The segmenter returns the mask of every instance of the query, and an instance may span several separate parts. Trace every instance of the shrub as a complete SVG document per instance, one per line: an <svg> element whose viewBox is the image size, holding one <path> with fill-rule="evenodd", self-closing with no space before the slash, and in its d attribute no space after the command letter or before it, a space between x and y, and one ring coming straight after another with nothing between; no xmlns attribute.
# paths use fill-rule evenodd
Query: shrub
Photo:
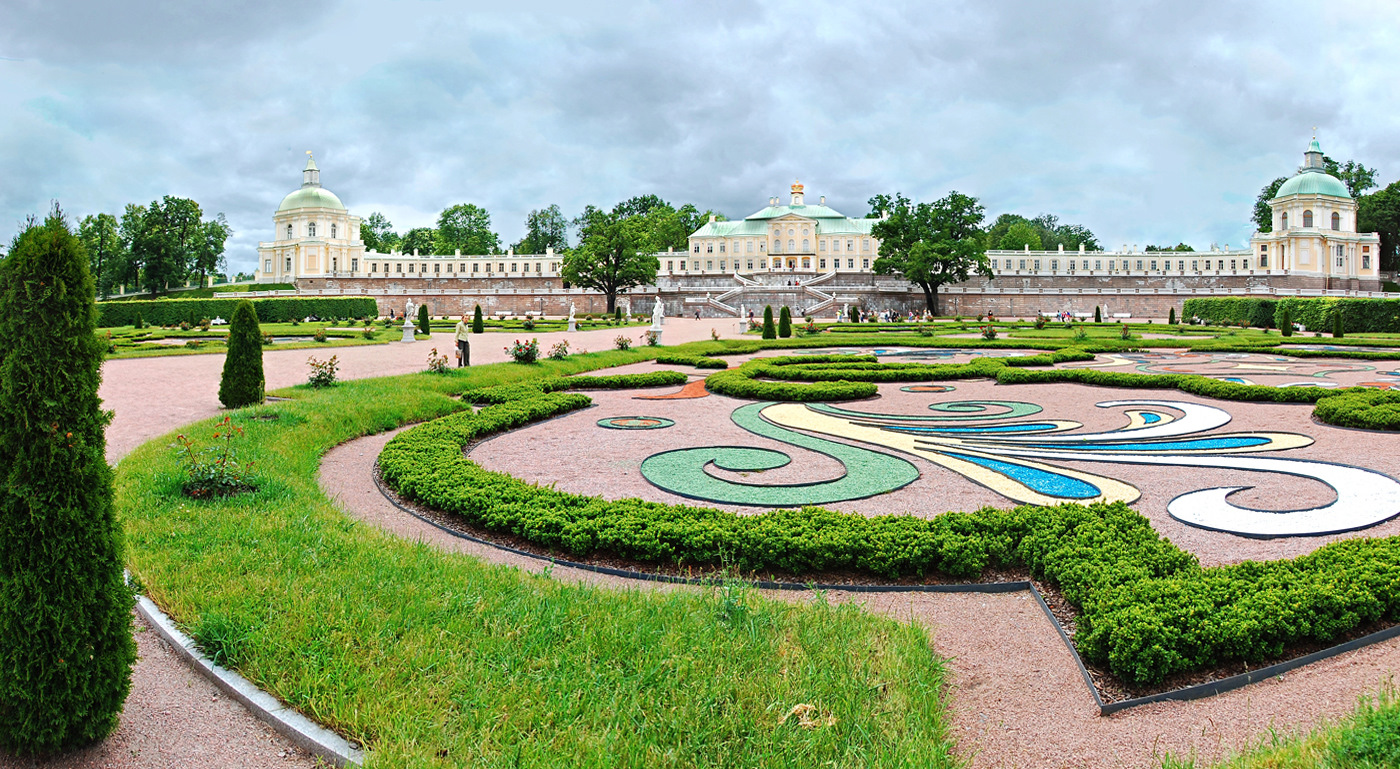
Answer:
<svg viewBox="0 0 1400 769"><path fill-rule="evenodd" d="M856 306L852 306L848 308L848 313L850 322L855 323L859 321L859 311Z"/></svg>
<svg viewBox="0 0 1400 769"><path fill-rule="evenodd" d="M1094 323L1102 323L1102 315L1100 306L1096 305L1094 309Z"/></svg>
<svg viewBox="0 0 1400 769"><path fill-rule="evenodd" d="M1291 310L1287 303L1280 303L1277 311L1278 323L1281 335L1287 337L1291 337L1294 332L1294 327L1291 316Z"/></svg>
<svg viewBox="0 0 1400 769"><path fill-rule="evenodd" d="M1127 324L1123 324L1120 328L1120 339L1125 340L1132 340L1132 335L1129 327Z"/></svg>
<svg viewBox="0 0 1400 769"><path fill-rule="evenodd" d="M622 313L620 307L614 307L614 320L620 323L623 319Z"/></svg>
<svg viewBox="0 0 1400 769"><path fill-rule="evenodd" d="M0 464L6 479L0 490L0 624L0 748L24 754L48 753L105 738L114 728L129 690L135 654L131 618L132 597L124 582L121 534L113 510L112 471L105 459L104 430L110 418L97 395L104 347L95 330L94 289L86 252L56 207L42 223L31 222L15 239L0 267Z"/></svg>
<svg viewBox="0 0 1400 769"><path fill-rule="evenodd" d="M1034 328L1038 330L1042 330L1046 327L1047 323L1046 319L1042 316L1037 316L1034 322Z"/></svg>
<svg viewBox="0 0 1400 769"><path fill-rule="evenodd" d="M720 339L720 335L718 331L713 327L710 332L712 340L718 342Z"/></svg>
<svg viewBox="0 0 1400 769"><path fill-rule="evenodd" d="M372 340L376 338L376 333L374 329L367 326L362 330L361 334L363 338L368 340Z"/></svg>
<svg viewBox="0 0 1400 769"><path fill-rule="evenodd" d="M135 316L133 323L133 328L138 330L145 328L146 324L141 314L137 313Z"/></svg>
<svg viewBox="0 0 1400 769"><path fill-rule="evenodd" d="M245 299L239 302L232 316L229 333L227 354L224 363L219 392L220 402L227 408L235 408L263 402L265 383L262 359L262 336L252 303Z"/></svg>
<svg viewBox="0 0 1400 769"><path fill-rule="evenodd" d="M431 335L429 313L426 304L419 304L417 312L417 320L418 332L424 335Z"/></svg>
<svg viewBox="0 0 1400 769"><path fill-rule="evenodd" d="M312 336L313 340L319 343L324 343L328 341L328 336L324 328L319 328Z"/></svg>
<svg viewBox="0 0 1400 769"><path fill-rule="evenodd" d="M1400 430L1400 391L1355 387L1332 393L1318 400L1313 411L1313 416L1324 423L1346 427L1375 430Z"/></svg>
<svg viewBox="0 0 1400 769"><path fill-rule="evenodd" d="M472 334L479 334L484 333L484 323L482 309L478 303L474 308L471 328Z"/></svg>
<svg viewBox="0 0 1400 769"><path fill-rule="evenodd" d="M1344 338L1344 319L1340 306L1334 311L1332 319L1333 323L1332 334L1334 338Z"/></svg>
<svg viewBox="0 0 1400 769"><path fill-rule="evenodd" d="M1167 319L1168 324L1172 325L1176 325L1177 321L1176 314L1174 306L1169 308L1168 321Z"/></svg>
<svg viewBox="0 0 1400 769"><path fill-rule="evenodd" d="M563 360L567 358L569 354L569 344L567 340L561 340L552 346L549 351L548 357L553 360Z"/></svg>
<svg viewBox="0 0 1400 769"><path fill-rule="evenodd" d="M308 384L313 388L319 389L335 385L338 380L338 356L334 355L322 362L313 356L308 358L309 371Z"/></svg>
<svg viewBox="0 0 1400 769"><path fill-rule="evenodd" d="M779 320L777 329L779 338L788 338L792 337L791 310L785 305L780 308Z"/></svg>
<svg viewBox="0 0 1400 769"><path fill-rule="evenodd" d="M526 318L521 324L522 330L535 330L536 324L533 318Z"/></svg>
<svg viewBox="0 0 1400 769"><path fill-rule="evenodd" d="M771 305L766 305L764 312L762 338L766 340L777 338L777 332L773 317L773 313Z"/></svg>
<svg viewBox="0 0 1400 769"><path fill-rule="evenodd" d="M504 348L506 352L516 363L525 364L533 364L537 362L539 354L539 345L537 339L533 338L526 342L522 342L518 339L510 346Z"/></svg>
<svg viewBox="0 0 1400 769"><path fill-rule="evenodd" d="M982 339L987 340L995 340L997 337L997 331L995 326L987 325L982 327L980 331Z"/></svg>
<svg viewBox="0 0 1400 769"><path fill-rule="evenodd" d="M193 442L183 434L177 435L177 443L173 445L185 469L186 477L182 489L187 496L198 499L227 496L253 489L249 476L253 468L253 462L239 464L233 442L235 436L243 436L243 430L232 422L231 417L227 416L217 425L212 437L215 444L197 451Z"/></svg>
<svg viewBox="0 0 1400 769"><path fill-rule="evenodd" d="M630 349L632 342L630 338L625 335L618 335L614 340L614 348L620 350L626 350Z"/></svg>
<svg viewBox="0 0 1400 769"><path fill-rule="evenodd" d="M97 303L98 326L107 327L133 325L137 316L143 317L143 325L172 326L202 317L219 317L230 318L240 301L251 301L261 323L288 322L314 315L323 318L378 315L374 298L364 297L309 297L278 297L250 299L210 298L200 299L119 300Z"/></svg>
<svg viewBox="0 0 1400 769"><path fill-rule="evenodd" d="M644 331L641 337L647 346L658 346L660 343L660 332L648 329L649 330Z"/></svg>
<svg viewBox="0 0 1400 769"><path fill-rule="evenodd" d="M432 373L445 374L449 372L448 359L446 355L439 355L437 348L432 348L427 359L427 363L428 371Z"/></svg>
<svg viewBox="0 0 1400 769"><path fill-rule="evenodd" d="M669 365L688 365L700 368L724 369L728 367L728 363L722 359L697 355L671 354L659 354L655 359L658 364Z"/></svg>

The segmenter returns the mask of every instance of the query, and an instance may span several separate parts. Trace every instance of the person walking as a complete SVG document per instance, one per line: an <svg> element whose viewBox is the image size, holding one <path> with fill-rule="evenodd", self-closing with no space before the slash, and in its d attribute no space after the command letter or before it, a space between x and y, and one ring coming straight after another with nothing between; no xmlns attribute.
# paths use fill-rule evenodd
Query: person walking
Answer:
<svg viewBox="0 0 1400 769"><path fill-rule="evenodd" d="M459 322L455 328L455 334L457 349L458 367L462 367L469 366L469 358L470 352L469 339L471 331L471 327L467 319L467 314L461 314Z"/></svg>

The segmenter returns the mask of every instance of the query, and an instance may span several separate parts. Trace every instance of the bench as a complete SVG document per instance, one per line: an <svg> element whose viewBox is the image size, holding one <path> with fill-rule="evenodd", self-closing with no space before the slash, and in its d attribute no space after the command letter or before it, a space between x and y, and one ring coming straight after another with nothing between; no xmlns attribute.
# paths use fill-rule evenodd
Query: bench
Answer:
<svg viewBox="0 0 1400 769"><path fill-rule="evenodd" d="M1075 318L1084 319L1092 318L1094 313L1086 312L1076 312L1072 314Z"/></svg>
<svg viewBox="0 0 1400 769"><path fill-rule="evenodd" d="M542 317L545 313L538 311L525 311L525 316L533 318L536 317Z"/></svg>
<svg viewBox="0 0 1400 769"><path fill-rule="evenodd" d="M1127 319L1132 317L1131 313L1115 313L1110 316L1116 319Z"/></svg>
<svg viewBox="0 0 1400 769"><path fill-rule="evenodd" d="M513 311L505 310L500 310L493 313L494 316L500 318L506 318L514 315Z"/></svg>

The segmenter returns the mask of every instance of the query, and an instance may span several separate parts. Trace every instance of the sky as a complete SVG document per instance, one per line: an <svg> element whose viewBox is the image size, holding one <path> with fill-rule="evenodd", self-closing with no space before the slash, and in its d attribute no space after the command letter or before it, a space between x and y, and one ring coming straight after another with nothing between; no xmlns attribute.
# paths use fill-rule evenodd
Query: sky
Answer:
<svg viewBox="0 0 1400 769"><path fill-rule="evenodd" d="M901 192L923 202L956 190L980 199L988 215L1049 213L1089 227L1105 246L1189 243L1198 249L1247 243L1253 202L1265 183L1294 172L1314 131L1328 155L1377 168L1383 186L1400 178L1400 14L1393 0L1218 2L1010 1L856 3L799 1L511 2L187 2L180 0L6 0L0 6L0 242L8 242L24 219L58 202L74 218L172 195L195 199L209 216L222 211L235 231L226 249L230 272L254 268L258 241L272 239L272 215L283 196L299 187L307 149L314 151L323 183L359 217L382 211L399 231L433 224L442 209L461 202L485 207L505 244L520 239L528 211L557 203L566 215L648 193L741 219L801 179L810 200L862 217L873 194Z"/></svg>

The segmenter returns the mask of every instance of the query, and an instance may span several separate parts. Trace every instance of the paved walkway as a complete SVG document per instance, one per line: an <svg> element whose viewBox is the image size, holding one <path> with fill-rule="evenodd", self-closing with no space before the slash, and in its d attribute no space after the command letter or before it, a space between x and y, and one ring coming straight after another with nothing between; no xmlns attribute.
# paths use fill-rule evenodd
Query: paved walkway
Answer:
<svg viewBox="0 0 1400 769"><path fill-rule="evenodd" d="M97 746L40 762L0 755L0 769L31 766L118 769L206 767L316 767L317 763L181 662L138 617L135 624L139 658L133 673L133 687L116 734ZM116 413L108 432L107 461L115 463L137 446L186 424L219 414L218 388L225 357L220 354L110 360L104 366L101 398ZM263 359L268 390L305 382L308 373L307 358L338 355L342 380L393 375L425 370L430 349L452 356L452 334L436 333L427 341L326 349L266 350ZM567 340L574 351L612 349L614 338L624 332L636 342L645 327L534 334L544 351L560 340ZM662 338L667 345L710 338L711 328L728 337L739 336L735 319L667 319ZM479 364L507 361L505 349L517 336L490 331L472 338L472 363Z"/></svg>

